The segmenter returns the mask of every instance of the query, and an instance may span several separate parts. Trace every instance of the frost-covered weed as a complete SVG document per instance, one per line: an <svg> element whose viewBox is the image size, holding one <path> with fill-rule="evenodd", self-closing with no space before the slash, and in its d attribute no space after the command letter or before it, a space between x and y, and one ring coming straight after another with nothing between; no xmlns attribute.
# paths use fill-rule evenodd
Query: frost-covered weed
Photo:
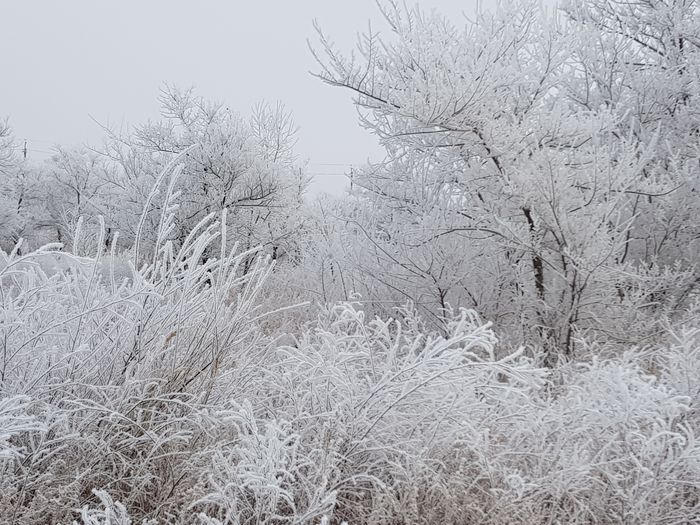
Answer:
<svg viewBox="0 0 700 525"><path fill-rule="evenodd" d="M27 409L29 405L29 398L25 396L0 397L0 462L4 460L14 459L22 456L22 450L13 445L10 440L15 436L22 433L43 430L43 425L37 421L36 417L27 413Z"/></svg>
<svg viewBox="0 0 700 525"><path fill-rule="evenodd" d="M255 253L241 252L226 239L225 218L206 217L176 251L168 237L175 207L169 195L157 244L150 254L139 258L138 247L131 256L132 278L117 281L115 272L100 274L103 252L88 260L68 253L56 254L57 246L49 246L21 256L16 252L0 256L0 295L2 319L0 326L0 404L4 409L0 433L3 456L23 454L22 461L3 462L0 480L0 515L10 517L10 522L72 522L77 510L96 500L94 490L105 491L138 518L176 519L191 501L182 499L182 491L191 490L200 474L196 462L208 443L230 438L230 431L210 415L210 408L246 391L256 378L269 346L255 326L257 293L272 266L261 257L244 272L240 269ZM215 244L220 256L206 259L203 254ZM63 261L45 272L46 258Z"/></svg>
<svg viewBox="0 0 700 525"><path fill-rule="evenodd" d="M229 340L217 371L205 370L207 380L182 381L183 370L171 375L150 356L142 357L139 374L88 375L77 381L65 381L67 365L39 369L46 379L2 383L26 392L20 410L5 411L11 449L24 451L25 461L5 462L0 503L4 514L23 524L41 521L97 523L137 523L148 519L166 522L239 523L320 522L324 517L356 523L536 523L546 519L572 523L679 523L697 511L700 447L697 440L696 392L682 366L697 353L692 331L655 357L652 375L648 353L630 353L620 358L562 367L556 383L521 350L496 359L494 333L468 310L446 320L449 335L430 334L410 307L399 320L366 320L356 304L342 303L329 308L293 345L262 351L253 344L245 347L246 356ZM163 362L162 337L142 351L157 352Z"/></svg>
<svg viewBox="0 0 700 525"><path fill-rule="evenodd" d="M93 490L94 494L100 501L102 509L91 509L86 506L80 511L81 522L73 521L73 525L131 525L132 522L125 507L119 502L112 499L107 492L99 490ZM145 520L144 525L149 524Z"/></svg>

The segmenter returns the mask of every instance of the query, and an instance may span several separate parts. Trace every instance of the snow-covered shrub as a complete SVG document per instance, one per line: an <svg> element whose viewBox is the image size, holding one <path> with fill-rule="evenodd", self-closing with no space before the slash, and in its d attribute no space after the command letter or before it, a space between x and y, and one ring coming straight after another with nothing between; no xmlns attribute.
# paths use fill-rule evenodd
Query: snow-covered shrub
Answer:
<svg viewBox="0 0 700 525"><path fill-rule="evenodd" d="M93 490L94 494L98 497L103 508L101 509L92 509L86 506L80 512L81 522L74 521L72 525L131 525L132 522L125 507L119 502L113 500L107 492L98 490ZM145 520L144 525L149 524Z"/></svg>
<svg viewBox="0 0 700 525"><path fill-rule="evenodd" d="M698 511L700 445L693 436L699 425L687 421L698 395L677 386L680 355L688 357L689 344L651 353L666 357L658 378L642 369L644 352L631 352L619 358L561 367L556 381L519 350L496 360L494 332L466 310L445 319L449 336L430 334L412 309L403 310L403 321L366 320L356 305L344 303L335 307L295 346L279 349L283 357L269 387L262 415L272 412L292 423L296 449L311 450L312 465L325 466L312 486L329 486L336 500L335 516L356 523L504 523L537 523L552 519L570 523L598 521L640 523L675 523Z"/></svg>
<svg viewBox="0 0 700 525"><path fill-rule="evenodd" d="M225 523L246 522L240 517L255 515L260 522L273 523L285 516L303 516L305 521L325 515L352 523L593 523L681 523L698 512L700 443L695 440L698 424L691 419L698 396L679 384L682 355L692 359L690 344L627 353L620 357L564 366L552 373L537 367L522 349L496 359L494 333L471 312L461 311L445 319L448 335L430 334L411 308L404 309L401 320L366 320L357 304L341 303L329 309L294 345L278 348L262 377L260 396L237 408L235 416L239 439L222 448L212 458L203 483L208 494L194 505L206 517ZM648 373L649 356L658 356L657 375Z"/></svg>
<svg viewBox="0 0 700 525"><path fill-rule="evenodd" d="M226 238L225 211L219 221L211 214L201 221L176 252L168 239L176 195L168 194L155 252L146 258L139 255L137 246L131 256L131 277L117 281L118 271L105 272L100 251L92 258L77 257L52 245L21 256L16 251L0 256L1 345L0 358L0 402L10 410L0 431L4 453L23 451L23 462L4 465L0 483L0 514L12 516L15 523L70 522L78 509L96 500L94 490L103 490L140 519L151 514L170 519L190 502L181 498L180 490L190 490L200 471L189 462L209 441L220 438L218 422L209 417L209 406L245 390L258 371L269 346L255 326L257 294L271 267L266 258L255 259L255 252L241 252ZM44 431L31 431L30 418L22 411L17 396L29 396L33 415ZM215 242L221 256L204 260L203 254ZM248 272L241 272L242 261L248 261ZM47 261L58 261L46 271Z"/></svg>
<svg viewBox="0 0 700 525"><path fill-rule="evenodd" d="M25 371L26 382L15 374L8 384L33 396L32 411L45 428L21 429L12 444L25 450L26 462L4 470L0 506L20 523L113 520L220 523L311 523L346 520L350 523L546 523L679 523L698 512L700 445L697 441L697 381L686 366L697 362L697 331L687 327L668 348L630 352L620 357L562 366L556 371L541 369L527 351L499 349L493 331L470 311L462 310L445 316L446 335L431 333L410 306L396 320L366 319L357 303L341 303L328 308L293 344L272 349L240 326L225 346L217 370L205 369L203 379L166 365L177 358L162 351L170 332L143 346L139 358L123 372L100 375L84 342L68 358L84 357L73 369L58 359L67 342L50 355L53 368L36 359L39 377ZM197 330L207 346L194 347L200 352L216 348L196 320L203 294L211 302L212 289L201 285L184 306L191 323L180 330ZM227 323L252 324L252 309L241 311L240 295L237 308L221 308ZM114 345L101 358L112 369L111 354L129 355L132 346ZM174 306L163 300L149 314L158 319ZM94 322L82 324L92 335L99 333ZM181 350L184 357L197 340L191 339Z"/></svg>
<svg viewBox="0 0 700 525"><path fill-rule="evenodd" d="M10 440L15 436L21 433L38 431L43 429L43 425L37 421L36 417L28 413L29 399L25 396L14 396L12 397L0 397L0 465L3 460L16 459L22 456L22 450L13 445Z"/></svg>
<svg viewBox="0 0 700 525"><path fill-rule="evenodd" d="M261 379L259 396L241 407L235 417L239 439L217 452L205 480L211 492L195 504L208 516L226 523L237 523L241 516L255 515L258 523L273 523L283 515L301 517L303 522L329 515L359 523L381 521L381 516L411 511L402 508L401 493L414 489L418 476L433 476L438 464L432 453L450 448L469 414L486 411L485 396L511 396L509 382L521 397L543 386L545 373L517 352L501 360L494 359L495 338L488 325L481 324L472 312L462 311L447 320L449 337L423 333L423 324L412 309L404 310L404 320L367 320L354 303L342 303L330 308L295 345L278 348Z"/></svg>

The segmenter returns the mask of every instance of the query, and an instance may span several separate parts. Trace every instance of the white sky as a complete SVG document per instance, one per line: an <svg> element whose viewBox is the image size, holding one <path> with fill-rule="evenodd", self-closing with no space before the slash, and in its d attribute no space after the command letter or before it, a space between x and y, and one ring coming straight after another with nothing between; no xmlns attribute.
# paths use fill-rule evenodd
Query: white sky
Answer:
<svg viewBox="0 0 700 525"><path fill-rule="evenodd" d="M340 50L351 50L357 32L365 29L370 18L374 27L383 28L374 0L337 1L333 0L260 1L216 0L122 0L116 1L76 0L0 0L0 33L5 50L0 61L0 116L9 116L18 141L27 138L30 158L44 159L54 143L72 145L88 142L96 144L101 140L101 130L91 117L103 124L138 123L158 116L157 95L164 81L182 87L196 86L198 94L227 103L233 109L246 113L258 100L281 101L292 111L300 130L297 152L310 161L309 171L315 175L314 191L341 192L346 181L340 174L370 158L382 157L375 139L357 125L357 118L348 93L326 85L308 73L316 68L305 39L314 37L312 21L315 17ZM427 0L418 2L423 10L437 9L458 23L462 12L473 12L477 0Z"/></svg>

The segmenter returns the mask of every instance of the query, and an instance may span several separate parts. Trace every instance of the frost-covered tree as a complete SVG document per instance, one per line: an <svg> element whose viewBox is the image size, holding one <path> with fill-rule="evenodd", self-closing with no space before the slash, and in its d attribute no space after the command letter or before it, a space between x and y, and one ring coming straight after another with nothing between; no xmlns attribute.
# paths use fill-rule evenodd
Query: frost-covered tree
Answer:
<svg viewBox="0 0 700 525"><path fill-rule="evenodd" d="M10 128L6 121L0 121L0 249L12 250L21 239L30 240L19 247L19 251L31 249L37 234L44 226L43 221L46 217L44 202L46 184L39 169L17 155L15 145Z"/></svg>
<svg viewBox="0 0 700 525"><path fill-rule="evenodd" d="M12 132L7 119L0 119L0 173L3 173L10 169L14 164L14 143L12 135Z"/></svg>
<svg viewBox="0 0 700 525"><path fill-rule="evenodd" d="M163 120L135 127L130 135L110 133L106 154L121 168L120 183L124 188L127 207L135 212L127 220L127 236L135 233L142 206L148 199L157 174L173 155L195 145L185 156L183 170L176 187L171 190L182 194L173 236L181 242L188 231L209 214L228 208L229 228L236 239L248 248L261 245L275 258L281 258L293 248L291 238L299 225L300 209L307 182L302 166L294 153L296 129L290 114L280 105L275 107L259 104L249 118L241 116L222 104L208 101L188 90L184 91L166 87L160 98ZM157 211L163 204L163 197L151 196L151 211ZM158 228L150 214L145 227L145 232L154 232ZM163 196L167 188L156 188Z"/></svg>
<svg viewBox="0 0 700 525"><path fill-rule="evenodd" d="M79 223L83 244L80 253L94 253L99 215L105 220L105 242L108 247L116 237L121 248L131 248L140 230L142 250L150 251L158 233L160 212L168 199L178 198L177 214L168 238L180 246L191 229L207 216L228 209L229 231L247 250L261 245L273 258L282 259L298 252L294 237L301 226L303 197L308 181L294 151L297 130L291 116L282 105L272 106L259 104L248 118L235 113L222 104L209 102L189 91L165 88L161 97L163 121L146 123L122 134L107 130L104 148L60 148L43 166L30 166L16 161L3 177L3 220L6 224L4 246L8 251L21 236L31 248L54 240L73 248L73 236ZM172 188L157 177L174 156L188 148L183 169Z"/></svg>
<svg viewBox="0 0 700 525"><path fill-rule="evenodd" d="M17 219L17 205L15 201L12 197L13 189L13 179L15 164L14 145L10 128L6 119L0 122L0 247L6 249L16 241L15 233L18 228Z"/></svg>
<svg viewBox="0 0 700 525"><path fill-rule="evenodd" d="M483 12L460 28L435 13L430 15L389 2L380 4L392 36L364 33L356 55L344 58L321 33L320 76L327 83L354 91L363 126L377 135L386 149L386 160L355 175L360 237L357 249L371 254L359 256L367 284L364 289L405 301L405 295L433 311L449 304L470 306L510 327L510 333L534 337L556 354L572 354L577 332L629 341L630 327L623 313L642 305L679 310L698 282L692 266L697 254L697 233L689 220L698 207L696 149L675 144L694 144L692 74L696 53L688 42L670 63L656 52L626 36L638 16L619 8L631 27L610 30L601 19L609 2L584 2L569 10L569 18L545 12L537 2L504 2L496 12ZM660 38L673 42L682 27L687 40L698 25L695 7L675 1L663 9L650 1L644 16L658 21ZM645 286L652 275L672 271L677 286L663 294ZM647 107L664 117L647 118Z"/></svg>
<svg viewBox="0 0 700 525"><path fill-rule="evenodd" d="M110 166L103 155L84 147L72 149L59 148L43 168L43 177L49 189L45 194L44 202L49 216L45 221L54 224L56 240L69 246L74 247L73 235L80 220L96 227L97 216L102 216L106 223L105 246L109 246L115 233L121 227L124 213L124 190L116 176L114 167ZM77 248L85 252L95 253L94 239L83 238L85 246ZM88 229L87 233L92 235L93 231Z"/></svg>

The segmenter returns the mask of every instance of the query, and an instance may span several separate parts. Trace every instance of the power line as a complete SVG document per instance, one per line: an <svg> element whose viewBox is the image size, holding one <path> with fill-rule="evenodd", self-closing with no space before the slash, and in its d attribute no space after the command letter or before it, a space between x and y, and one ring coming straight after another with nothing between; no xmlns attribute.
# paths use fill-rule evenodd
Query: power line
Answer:
<svg viewBox="0 0 700 525"><path fill-rule="evenodd" d="M11 148L14 151L21 152L23 160L27 160L29 152L38 153L46 155L53 155L56 151L50 151L42 149L32 148L27 147L26 142L24 145Z"/></svg>
<svg viewBox="0 0 700 525"><path fill-rule="evenodd" d="M27 141L34 142L38 142L43 143L50 144L54 145L59 143L56 141L52 141L43 139L39 139L28 137L24 139Z"/></svg>

